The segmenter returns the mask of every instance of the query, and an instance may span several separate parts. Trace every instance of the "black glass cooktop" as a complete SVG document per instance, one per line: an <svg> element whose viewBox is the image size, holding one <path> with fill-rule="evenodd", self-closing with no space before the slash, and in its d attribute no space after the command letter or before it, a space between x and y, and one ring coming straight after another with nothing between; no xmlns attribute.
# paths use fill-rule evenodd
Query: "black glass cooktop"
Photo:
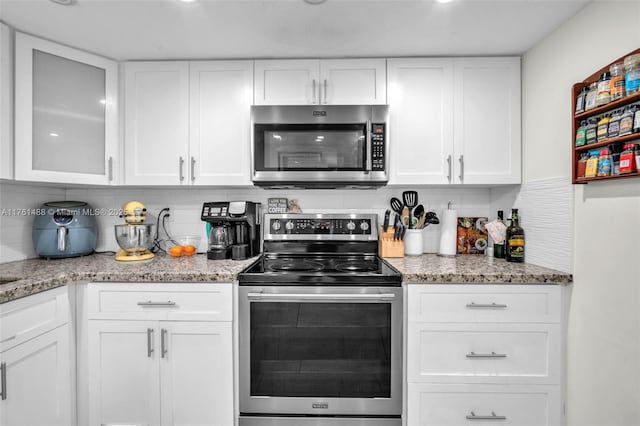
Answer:
<svg viewBox="0 0 640 426"><path fill-rule="evenodd" d="M377 285L400 286L402 274L377 255L342 255L338 256L324 255L283 255L265 254L255 262L239 274L239 285L265 284L282 285L306 285L310 284L327 285Z"/></svg>

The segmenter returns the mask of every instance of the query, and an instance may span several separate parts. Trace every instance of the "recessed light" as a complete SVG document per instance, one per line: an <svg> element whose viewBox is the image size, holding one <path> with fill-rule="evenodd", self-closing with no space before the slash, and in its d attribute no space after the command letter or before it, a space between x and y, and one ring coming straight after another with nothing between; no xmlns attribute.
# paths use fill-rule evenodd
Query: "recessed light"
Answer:
<svg viewBox="0 0 640 426"><path fill-rule="evenodd" d="M180 2L187 3L192 3L196 1L197 0L179 0Z"/></svg>
<svg viewBox="0 0 640 426"><path fill-rule="evenodd" d="M436 0L436 2L443 4L448 3L454 1L452 0Z"/></svg>
<svg viewBox="0 0 640 426"><path fill-rule="evenodd" d="M305 2L312 5L318 5L323 3L327 1L328 0L302 0Z"/></svg>
<svg viewBox="0 0 640 426"><path fill-rule="evenodd" d="M57 4L69 6L70 5L72 5L76 3L76 0L50 0L53 2Z"/></svg>
<svg viewBox="0 0 640 426"><path fill-rule="evenodd" d="M48 134L52 137L58 137L59 135L58 133L52 132Z"/></svg>

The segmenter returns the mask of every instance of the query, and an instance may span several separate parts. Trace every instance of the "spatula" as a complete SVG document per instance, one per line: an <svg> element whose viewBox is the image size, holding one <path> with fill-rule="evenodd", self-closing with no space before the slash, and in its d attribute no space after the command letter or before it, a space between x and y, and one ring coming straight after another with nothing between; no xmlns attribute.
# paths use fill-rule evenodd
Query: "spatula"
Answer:
<svg viewBox="0 0 640 426"><path fill-rule="evenodd" d="M418 200L418 195L416 191L404 191L402 194L403 202L404 200L404 205L409 208L408 223L411 224L413 215L412 212L413 208L416 207Z"/></svg>
<svg viewBox="0 0 640 426"><path fill-rule="evenodd" d="M401 202L398 198L392 197L390 201L390 205L391 205L393 211L399 215L402 213L403 205L402 200Z"/></svg>

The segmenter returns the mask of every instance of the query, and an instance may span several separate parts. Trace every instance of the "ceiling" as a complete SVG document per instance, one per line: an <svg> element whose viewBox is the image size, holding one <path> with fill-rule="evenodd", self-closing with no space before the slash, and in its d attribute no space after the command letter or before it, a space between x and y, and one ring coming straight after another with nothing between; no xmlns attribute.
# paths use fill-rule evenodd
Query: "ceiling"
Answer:
<svg viewBox="0 0 640 426"><path fill-rule="evenodd" d="M180 59L326 57L450 56L463 55L518 55L525 52L581 9L589 0L456 0L442 5L432 0L329 0L316 6L300 0L199 0L193 3L183 3L176 0L76 0L72 6L59 5L47 0L0 0L0 20L18 30L118 60L143 59Z"/></svg>

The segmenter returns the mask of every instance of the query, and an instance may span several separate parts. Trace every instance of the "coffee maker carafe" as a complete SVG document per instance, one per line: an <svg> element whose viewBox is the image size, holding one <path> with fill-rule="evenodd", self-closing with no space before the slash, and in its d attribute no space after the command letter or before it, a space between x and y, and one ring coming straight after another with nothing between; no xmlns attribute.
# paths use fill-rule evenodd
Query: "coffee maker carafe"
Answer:
<svg viewBox="0 0 640 426"><path fill-rule="evenodd" d="M261 204L247 201L235 201L231 202L205 202L200 219L208 223L208 246L207 257L212 260L229 259L240 260L258 255L261 251L260 241L261 231Z"/></svg>

